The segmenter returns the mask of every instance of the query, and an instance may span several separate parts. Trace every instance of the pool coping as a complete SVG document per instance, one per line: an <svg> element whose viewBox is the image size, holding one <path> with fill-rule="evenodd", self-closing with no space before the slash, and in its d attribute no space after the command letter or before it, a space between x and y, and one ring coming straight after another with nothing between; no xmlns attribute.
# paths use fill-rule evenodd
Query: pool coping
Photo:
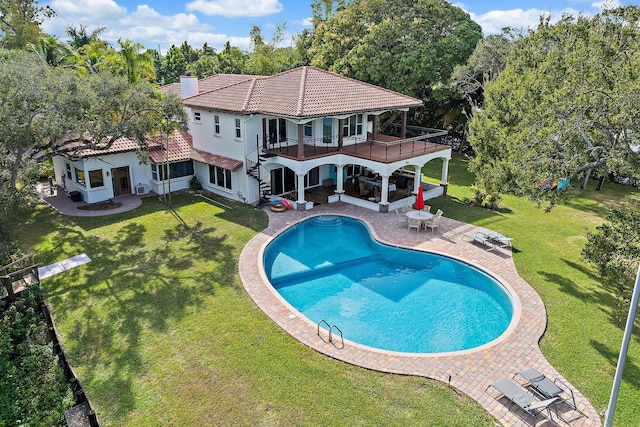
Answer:
<svg viewBox="0 0 640 427"><path fill-rule="evenodd" d="M269 226L253 238L242 251L239 263L239 273L245 289L258 307L283 329L302 343L332 358L369 369L396 374L422 376L440 381L466 394L475 400L505 426L530 425L528 414L514 408L508 409L509 402L498 394L485 392L488 385L502 377L511 378L516 371L534 367L551 378L559 378L574 390L579 412L571 409L566 405L557 405L563 419L553 416L553 424L577 426L600 426L601 420L592 404L548 362L537 345L546 328L546 311L540 296L517 273L510 248L499 248L489 251L461 238L478 227L442 217L440 231L413 233L397 221L395 213L371 212L340 202L327 205L320 205L309 211L291 211L276 213L264 209L269 216ZM288 304L268 282L262 263L262 254L265 247L275 236L296 223L313 216L330 214L341 215L363 220L376 240L390 245L433 252L459 260L485 271L516 295L514 299L514 316L519 315L502 336L489 343L473 349L450 353L428 354L405 353L374 349L345 340L344 347L328 342L326 335L318 336L316 325ZM540 417L540 422L548 421L545 417Z"/></svg>

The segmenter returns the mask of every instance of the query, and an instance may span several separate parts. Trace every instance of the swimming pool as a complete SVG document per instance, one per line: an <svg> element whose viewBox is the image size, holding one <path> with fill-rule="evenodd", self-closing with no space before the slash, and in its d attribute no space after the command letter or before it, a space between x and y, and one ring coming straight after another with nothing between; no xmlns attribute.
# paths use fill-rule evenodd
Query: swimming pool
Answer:
<svg viewBox="0 0 640 427"><path fill-rule="evenodd" d="M340 328L346 339L364 345L386 350L413 353L441 353L475 348L496 339L508 329L513 313L513 305L504 287L487 274L469 265L445 256L385 245L372 239L365 224L358 220L341 216L317 216L296 224L274 239L265 249L263 257L265 272L270 282L280 295L298 311L315 323L323 320Z"/></svg>

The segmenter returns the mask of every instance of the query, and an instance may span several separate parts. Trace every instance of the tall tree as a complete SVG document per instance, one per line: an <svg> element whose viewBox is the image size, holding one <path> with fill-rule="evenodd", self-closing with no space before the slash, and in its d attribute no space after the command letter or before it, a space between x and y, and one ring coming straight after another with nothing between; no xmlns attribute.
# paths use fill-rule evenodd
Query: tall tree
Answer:
<svg viewBox="0 0 640 427"><path fill-rule="evenodd" d="M65 32L71 39L69 42L70 46L77 50L81 49L83 47L88 44L101 41L100 36L102 34L106 31L106 27L103 26L97 27L89 34L86 25L80 24L78 28L74 26L70 25L66 27ZM104 42L106 46L106 42Z"/></svg>
<svg viewBox="0 0 640 427"><path fill-rule="evenodd" d="M37 0L0 0L0 30L3 34L0 44L1 47L20 49L26 48L29 44L37 44L41 32L40 25L47 19L55 16L54 10L49 6L39 7Z"/></svg>
<svg viewBox="0 0 640 427"><path fill-rule="evenodd" d="M507 60L507 66L496 80L485 85L485 107L474 115L470 125L471 141L477 155L470 166L477 175L478 188L487 193L515 192L540 202L556 203L565 192L549 190L546 183L566 178L587 179L592 170L602 175L615 174L639 178L640 174L639 140L640 126L640 7L631 6L605 11L593 17L567 15L553 25L543 16L536 31L516 41Z"/></svg>
<svg viewBox="0 0 640 427"><path fill-rule="evenodd" d="M425 100L430 112L438 108L438 104L447 102L447 93L431 95L433 91L446 85L456 65L464 64L483 34L481 28L461 9L444 0L412 0L406 1L384 0L353 0L334 12L325 20L318 20L313 32L313 39L310 51L312 65L342 74Z"/></svg>
<svg viewBox="0 0 640 427"><path fill-rule="evenodd" d="M76 55L70 47L64 43L61 42L57 37L46 35L42 35L39 40L35 45L30 45L30 49L43 57L48 64L52 66L73 65L76 61Z"/></svg>
<svg viewBox="0 0 640 427"><path fill-rule="evenodd" d="M595 232L588 233L587 237L588 241L582 251L582 255L597 267L598 271L617 298L617 306L613 316L623 325L629 309L629 303L631 299L631 293L640 261L640 206L627 206L620 209L613 209L606 219L606 223L597 227Z"/></svg>
<svg viewBox="0 0 640 427"><path fill-rule="evenodd" d="M119 39L118 43L120 47L118 64L122 74L124 74L131 83L135 83L141 81L150 81L155 79L155 70L151 54L147 52L141 52L143 45L139 43L135 43L129 39Z"/></svg>
<svg viewBox="0 0 640 427"><path fill-rule="evenodd" d="M241 74L246 72L246 64L248 55L237 47L231 45L229 41L227 41L223 50L223 51L218 54L220 73L237 74Z"/></svg>
<svg viewBox="0 0 640 427"><path fill-rule="evenodd" d="M292 48L280 46L285 37L286 29L285 24L277 25L272 38L268 43L263 38L260 26L253 26L250 32L251 42L253 50L249 55L246 65L247 70L250 74L263 75L272 75L286 70L291 68L291 64L295 62L293 58L296 52Z"/></svg>

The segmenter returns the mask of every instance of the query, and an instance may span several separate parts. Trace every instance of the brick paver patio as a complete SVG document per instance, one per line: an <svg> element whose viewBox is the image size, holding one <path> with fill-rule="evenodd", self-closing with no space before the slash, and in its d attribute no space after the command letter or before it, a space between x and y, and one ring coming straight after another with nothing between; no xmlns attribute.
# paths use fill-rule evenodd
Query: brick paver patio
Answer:
<svg viewBox="0 0 640 427"><path fill-rule="evenodd" d="M465 233L475 230L474 226L443 217L441 224L435 233L409 231L397 219L395 213L379 213L338 202L333 204L317 206L311 211L289 211L276 214L267 209L270 219L268 228L254 237L241 253L239 273L246 290L257 305L277 324L304 344L335 359L374 370L392 373L423 376L447 383L474 399L503 424L509 426L532 425L531 418L514 407L507 411L508 400L493 390L485 392L488 385L502 377L512 378L513 373L533 366L551 378L559 378L574 390L579 412L562 403L557 405L559 417L553 411L553 420L548 419L545 412L538 417L538 425L600 426L601 419L589 401L550 365L538 347L538 342L546 327L546 310L540 297L517 273L509 247L486 251L480 246L462 239ZM394 245L421 249L454 257L486 270L517 296L514 313L516 318L507 334L497 341L473 350L448 354L432 355L420 355L378 350L352 343L345 336L345 347L335 346L316 334L317 326L286 303L268 282L262 266L262 250L272 238L290 226L308 217L321 214L337 214L350 216L365 221L378 240Z"/></svg>

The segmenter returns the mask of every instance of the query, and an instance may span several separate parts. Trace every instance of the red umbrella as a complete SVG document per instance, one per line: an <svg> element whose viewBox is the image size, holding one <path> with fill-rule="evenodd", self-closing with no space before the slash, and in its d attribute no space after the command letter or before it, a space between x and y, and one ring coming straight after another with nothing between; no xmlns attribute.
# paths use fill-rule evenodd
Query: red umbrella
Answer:
<svg viewBox="0 0 640 427"><path fill-rule="evenodd" d="M415 205L417 210L423 210L425 206L424 204L423 191L421 184L418 188Z"/></svg>

